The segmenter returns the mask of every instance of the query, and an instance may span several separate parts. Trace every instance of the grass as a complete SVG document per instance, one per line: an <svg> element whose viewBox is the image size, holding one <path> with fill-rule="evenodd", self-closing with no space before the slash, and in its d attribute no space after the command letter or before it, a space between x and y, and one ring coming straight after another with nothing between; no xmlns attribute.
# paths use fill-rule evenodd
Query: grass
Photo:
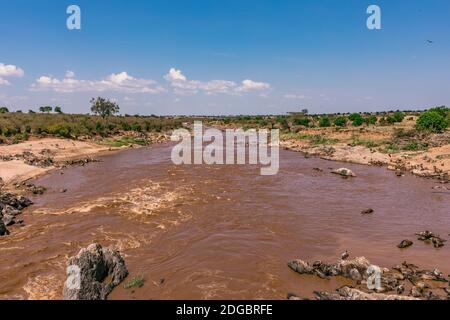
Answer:
<svg viewBox="0 0 450 320"><path fill-rule="evenodd" d="M325 137L324 135L316 135L297 133L286 133L281 135L281 138L284 139L304 140L308 140L308 141L315 145L330 145L339 142L339 140Z"/></svg>
<svg viewBox="0 0 450 320"><path fill-rule="evenodd" d="M353 140L350 145L353 146L363 146L369 148L374 148L379 146L383 143L382 142L378 142L368 139L363 139L356 137L357 138L353 138Z"/></svg>
<svg viewBox="0 0 450 320"><path fill-rule="evenodd" d="M143 276L136 276L133 278L124 285L125 290L126 289L129 289L137 287L139 287L139 288L143 286L145 282L145 280Z"/></svg>
<svg viewBox="0 0 450 320"><path fill-rule="evenodd" d="M135 145L139 145L144 146L150 144L147 140L130 136L124 136L126 137L121 137L116 139L110 138L105 139L101 141L101 144L111 147L114 147L119 148L124 146Z"/></svg>

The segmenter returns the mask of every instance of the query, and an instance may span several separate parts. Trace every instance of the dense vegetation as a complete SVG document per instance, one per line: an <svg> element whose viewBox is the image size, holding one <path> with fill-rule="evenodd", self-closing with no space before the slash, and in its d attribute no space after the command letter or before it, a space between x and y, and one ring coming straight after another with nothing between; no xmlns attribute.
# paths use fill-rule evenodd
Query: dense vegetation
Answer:
<svg viewBox="0 0 450 320"><path fill-rule="evenodd" d="M27 140L30 135L43 136L49 135L67 138L74 138L99 136L106 137L128 131L143 132L161 132L178 128L182 125L182 119L173 118L169 118L134 116L117 116L105 118L100 116L86 115L59 114L2 113L0 116L0 142L5 141L7 139L16 142Z"/></svg>
<svg viewBox="0 0 450 320"><path fill-rule="evenodd" d="M105 138L127 132L166 132L182 126L183 122L191 122L196 118L188 117L126 116L113 116L120 111L118 105L110 100L101 98L91 99L91 111L98 115L82 115L64 114L61 108L45 106L39 108L40 113L30 112L26 113L18 112L11 113L6 107L0 108L0 142L17 142L25 140L31 135L42 136L48 135L74 139L98 136ZM309 115L306 110L288 115L208 117L197 117L209 125L231 125L245 129L254 128L276 128L285 134L298 134L305 128L334 128L340 130L347 127L382 126L390 126L397 123L401 123L407 116L409 120L417 118L416 128L418 132L441 133L447 130L450 122L450 113L447 107L437 107L424 112L416 112L412 111L404 112L398 111L366 113ZM327 142L317 137L305 137L317 143L323 143ZM416 143L407 147L412 150L420 148ZM373 145L368 142L355 141L356 144ZM115 141L116 144L127 143L126 141Z"/></svg>

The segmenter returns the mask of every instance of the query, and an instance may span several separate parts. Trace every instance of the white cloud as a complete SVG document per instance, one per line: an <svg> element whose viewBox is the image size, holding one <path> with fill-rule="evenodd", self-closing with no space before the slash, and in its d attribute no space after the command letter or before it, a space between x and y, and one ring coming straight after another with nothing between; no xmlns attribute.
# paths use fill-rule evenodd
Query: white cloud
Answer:
<svg viewBox="0 0 450 320"><path fill-rule="evenodd" d="M202 92L208 95L217 94L221 93L222 94L238 95L239 94L257 90L266 90L270 88L269 83L257 82L250 80L243 80L240 86L236 82L227 80L213 80L207 81L189 80L181 71L171 67L168 74L163 77L171 84L175 94L184 95L188 95L197 94L198 92Z"/></svg>
<svg viewBox="0 0 450 320"><path fill-rule="evenodd" d="M67 71L64 79L60 79L49 76L42 76L35 81L31 86L30 91L53 91L62 93L83 92L96 92L113 91L127 93L159 93L166 90L160 86L153 80L136 78L131 76L126 72L115 73L108 76L101 80L83 80L75 78L75 74L71 71Z"/></svg>
<svg viewBox="0 0 450 320"><path fill-rule="evenodd" d="M303 95L293 94L287 94L283 96L285 97L283 98L290 99L296 99L300 100L307 99L311 99L311 97Z"/></svg>
<svg viewBox="0 0 450 320"><path fill-rule="evenodd" d="M66 73L65 77L68 78L75 78L75 73L72 71L68 70L67 72L66 70Z"/></svg>
<svg viewBox="0 0 450 320"><path fill-rule="evenodd" d="M0 85L8 85L11 83L5 79L3 78L6 77L22 77L24 74L24 70L14 65L6 65L2 63L0 63Z"/></svg>
<svg viewBox="0 0 450 320"><path fill-rule="evenodd" d="M270 88L270 86L268 83L258 82L251 80L247 79L247 80L242 81L242 85L236 89L237 91L242 92L248 92L254 90L265 90Z"/></svg>
<svg viewBox="0 0 450 320"><path fill-rule="evenodd" d="M181 70L178 70L174 68L172 68L168 71L170 72L164 77L167 81L171 82L174 81L185 81L187 80L185 76L181 73Z"/></svg>

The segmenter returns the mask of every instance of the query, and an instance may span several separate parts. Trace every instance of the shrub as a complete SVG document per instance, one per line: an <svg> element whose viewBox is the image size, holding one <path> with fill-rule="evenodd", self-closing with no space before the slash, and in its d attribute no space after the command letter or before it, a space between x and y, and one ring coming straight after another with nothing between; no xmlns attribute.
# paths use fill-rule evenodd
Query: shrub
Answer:
<svg viewBox="0 0 450 320"><path fill-rule="evenodd" d="M419 130L428 131L438 133L444 132L449 125L449 122L446 116L444 116L441 110L432 109L421 114L417 120L416 124L416 128Z"/></svg>
<svg viewBox="0 0 450 320"><path fill-rule="evenodd" d="M47 127L45 131L49 134L63 137L68 138L70 137L70 129L60 124L55 124Z"/></svg>
<svg viewBox="0 0 450 320"><path fill-rule="evenodd" d="M334 125L340 127L342 127L346 126L347 121L346 117L342 116L338 117L334 120Z"/></svg>
<svg viewBox="0 0 450 320"><path fill-rule="evenodd" d="M377 117L373 115L371 116L370 116L364 119L364 121L368 124L375 125L378 121Z"/></svg>
<svg viewBox="0 0 450 320"><path fill-rule="evenodd" d="M321 117L319 121L319 126L322 127L330 127L331 125L331 121L329 117Z"/></svg>
<svg viewBox="0 0 450 320"><path fill-rule="evenodd" d="M7 107L0 107L0 113L8 113L9 111Z"/></svg>
<svg viewBox="0 0 450 320"><path fill-rule="evenodd" d="M354 113L349 116L349 120L352 121L353 126L360 126L364 123L364 119L362 117L359 113Z"/></svg>
<svg viewBox="0 0 450 320"><path fill-rule="evenodd" d="M294 124L297 125L301 125L307 127L308 127L310 123L310 119L305 117L306 118L298 118L294 119Z"/></svg>
<svg viewBox="0 0 450 320"><path fill-rule="evenodd" d="M405 116L403 112L397 111L397 113L396 111L392 117L396 123L400 123L404 120Z"/></svg>

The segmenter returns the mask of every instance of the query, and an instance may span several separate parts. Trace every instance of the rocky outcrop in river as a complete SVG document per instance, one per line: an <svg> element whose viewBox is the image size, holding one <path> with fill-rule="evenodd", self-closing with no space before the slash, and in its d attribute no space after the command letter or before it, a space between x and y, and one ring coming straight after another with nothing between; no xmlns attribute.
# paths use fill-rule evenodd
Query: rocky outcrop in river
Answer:
<svg viewBox="0 0 450 320"><path fill-rule="evenodd" d="M86 248L82 249L77 256L71 257L68 261L67 265L68 269L68 279L64 285L63 296L65 300L105 300L112 290L124 280L129 275L124 261L119 252L108 248L104 248L99 244L91 244ZM105 282L105 278L110 278L110 281Z"/></svg>
<svg viewBox="0 0 450 320"><path fill-rule="evenodd" d="M7 227L16 224L20 224L24 222L16 218L21 214L23 209L31 205L32 201L25 197L21 196L17 196L13 194L9 193L0 193L0 236L8 235L9 233Z"/></svg>
<svg viewBox="0 0 450 320"><path fill-rule="evenodd" d="M364 257L359 257L351 260L341 260L336 263L326 263L319 261L311 263L299 259L288 262L288 265L291 269L300 274L314 275L324 279L335 276L341 276L355 281L357 288L352 288L348 286L340 288L334 292L314 292L318 300L412 300L416 299L429 300L450 300L450 284L448 280L439 269L429 270L424 270L412 264L403 263L390 269L371 265L369 261ZM369 287L369 283L373 285L374 276L379 276L379 281L378 285Z"/></svg>

